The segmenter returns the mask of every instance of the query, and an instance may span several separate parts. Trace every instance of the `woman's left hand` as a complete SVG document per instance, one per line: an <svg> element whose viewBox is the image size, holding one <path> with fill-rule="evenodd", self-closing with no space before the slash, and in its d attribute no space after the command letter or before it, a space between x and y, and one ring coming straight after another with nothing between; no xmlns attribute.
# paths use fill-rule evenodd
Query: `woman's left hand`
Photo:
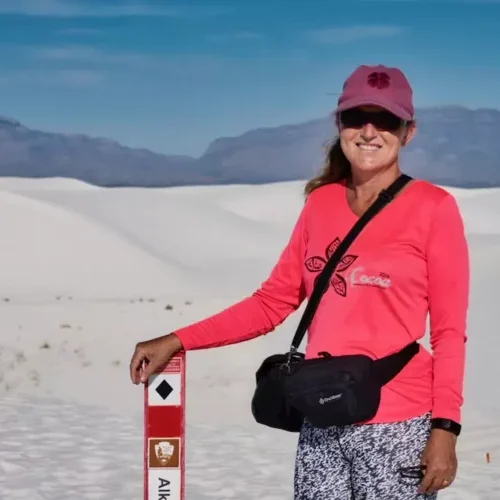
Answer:
<svg viewBox="0 0 500 500"><path fill-rule="evenodd" d="M457 470L457 466L456 447L457 437L453 434L445 430L437 429L433 429L429 438L422 457L422 465L426 465L425 474L419 489L419 493L431 493L447 487L454 481Z"/></svg>

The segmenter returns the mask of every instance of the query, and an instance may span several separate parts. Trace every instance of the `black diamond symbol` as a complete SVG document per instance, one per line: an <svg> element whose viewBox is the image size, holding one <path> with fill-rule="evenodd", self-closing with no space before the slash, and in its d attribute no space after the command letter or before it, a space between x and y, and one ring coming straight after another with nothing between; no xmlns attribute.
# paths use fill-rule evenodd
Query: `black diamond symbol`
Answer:
<svg viewBox="0 0 500 500"><path fill-rule="evenodd" d="M165 380L164 380L157 386L156 391L160 396L164 401L172 392L174 388Z"/></svg>

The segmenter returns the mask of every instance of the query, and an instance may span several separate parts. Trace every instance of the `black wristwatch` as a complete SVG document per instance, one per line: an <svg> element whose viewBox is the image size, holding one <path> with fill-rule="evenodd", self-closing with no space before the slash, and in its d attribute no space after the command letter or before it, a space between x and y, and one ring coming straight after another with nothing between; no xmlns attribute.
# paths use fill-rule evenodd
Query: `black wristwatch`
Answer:
<svg viewBox="0 0 500 500"><path fill-rule="evenodd" d="M431 429L438 429L445 430L452 433L457 436L459 436L461 432L461 428L462 428L460 424L452 420L443 418L431 418Z"/></svg>

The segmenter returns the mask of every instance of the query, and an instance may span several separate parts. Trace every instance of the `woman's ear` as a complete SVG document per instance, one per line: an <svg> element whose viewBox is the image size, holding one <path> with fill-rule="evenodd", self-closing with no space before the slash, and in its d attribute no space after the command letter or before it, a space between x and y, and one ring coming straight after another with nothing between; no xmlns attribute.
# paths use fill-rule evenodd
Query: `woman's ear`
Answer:
<svg viewBox="0 0 500 500"><path fill-rule="evenodd" d="M417 126L416 121L411 121L413 122L410 122L405 126L404 133L402 140L402 146L407 146L415 136L417 132Z"/></svg>

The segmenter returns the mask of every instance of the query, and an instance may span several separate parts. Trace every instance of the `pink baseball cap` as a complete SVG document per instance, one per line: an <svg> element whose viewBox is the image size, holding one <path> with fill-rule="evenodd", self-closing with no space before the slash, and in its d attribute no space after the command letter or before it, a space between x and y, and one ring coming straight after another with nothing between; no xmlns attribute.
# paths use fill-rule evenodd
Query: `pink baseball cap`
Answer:
<svg viewBox="0 0 500 500"><path fill-rule="evenodd" d="M370 66L366 65L361 65L354 70L344 83L342 93L338 100L338 105L336 113L352 108L364 105L376 105L382 107L406 121L413 120L414 115L413 96L413 90L408 80L400 69L379 65Z"/></svg>

